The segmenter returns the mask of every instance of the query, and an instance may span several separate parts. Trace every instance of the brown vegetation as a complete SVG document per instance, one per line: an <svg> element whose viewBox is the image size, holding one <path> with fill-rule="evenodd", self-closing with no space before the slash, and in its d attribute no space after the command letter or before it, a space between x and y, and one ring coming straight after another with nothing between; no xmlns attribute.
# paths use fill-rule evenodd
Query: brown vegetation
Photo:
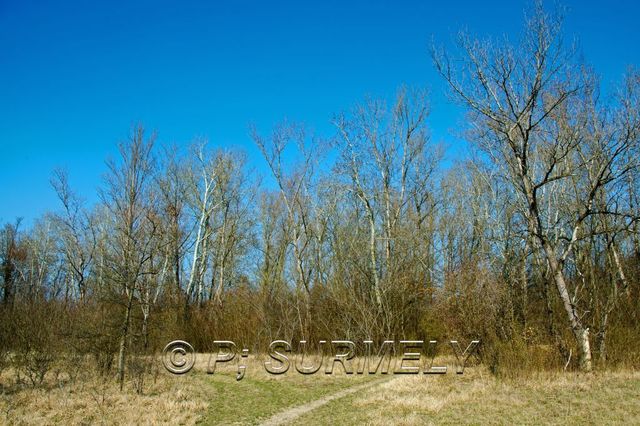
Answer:
<svg viewBox="0 0 640 426"><path fill-rule="evenodd" d="M142 395L153 391L157 365L153 358L170 339L187 339L199 352L211 351L213 340L231 339L244 347L264 351L272 340L309 341L312 346L322 339L366 339L481 340L483 362L493 374L505 376L541 370L589 370L620 366L637 367L640 360L640 236L639 232L640 74L631 68L612 98L600 96L598 79L561 42L560 20L537 8L518 45L477 41L461 35L459 56L434 49L435 64L469 114L469 140L475 148L469 159L444 167L442 148L429 139L428 95L422 90L401 89L391 105L372 99L334 118L336 135L324 141L299 125L283 123L266 136L255 129L252 134L265 159L270 173L263 185L239 152L210 149L204 141L196 141L189 152L160 146L141 126L136 126L108 166L99 204L86 207L70 187L64 172L55 172L52 182L61 202L60 209L37 220L30 230L10 222L0 230L0 321L0 363L3 391L74 385L88 367L96 376Z"/></svg>

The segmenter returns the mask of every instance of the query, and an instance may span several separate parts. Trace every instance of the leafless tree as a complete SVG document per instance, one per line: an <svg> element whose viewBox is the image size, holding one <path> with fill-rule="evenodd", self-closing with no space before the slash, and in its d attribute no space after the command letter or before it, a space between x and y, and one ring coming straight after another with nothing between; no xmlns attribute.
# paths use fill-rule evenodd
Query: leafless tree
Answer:
<svg viewBox="0 0 640 426"><path fill-rule="evenodd" d="M118 379L121 389L124 385L126 356L129 342L132 312L136 298L144 297L143 281L147 279L147 275L151 273L152 250L157 232L157 226L154 220L152 193L150 189L154 171L152 152L155 135L145 139L145 131L140 125L132 130L130 138L119 146L120 157L118 162L112 160L107 163L109 171L105 178L105 188L101 195L102 199L111 215L113 230L109 240L109 266L110 278L123 300L124 307L119 340L118 367Z"/></svg>
<svg viewBox="0 0 640 426"><path fill-rule="evenodd" d="M572 50L564 48L561 38L561 18L544 11L541 4L536 4L533 15L529 18L521 44L514 46L506 42L499 44L473 40L463 34L458 40L463 56L456 62L445 53L434 49L433 56L437 69L449 84L456 97L469 108L474 139L517 191L526 220L529 233L543 253L578 347L580 366L585 371L591 370L591 350L588 327L577 302L579 286L572 293L567 276L567 268L577 242L584 237L586 220L594 215L608 213L598 211L595 202L600 192L620 181L629 171L629 165L621 165L635 138L619 133L598 132L601 119L593 104L594 81L574 59ZM557 211L564 206L571 210ZM573 184L575 191L567 190Z"/></svg>

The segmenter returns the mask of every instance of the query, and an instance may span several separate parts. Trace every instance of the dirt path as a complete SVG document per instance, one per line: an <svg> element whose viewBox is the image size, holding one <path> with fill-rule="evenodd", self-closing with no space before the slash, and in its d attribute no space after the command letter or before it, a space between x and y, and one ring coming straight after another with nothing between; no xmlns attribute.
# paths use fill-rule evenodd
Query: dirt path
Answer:
<svg viewBox="0 0 640 426"><path fill-rule="evenodd" d="M321 398L302 405L297 406L287 410L278 413L274 415L261 424L263 426L273 426L288 423L303 415L324 405L334 400L339 399L357 392L364 389L378 385L390 379L387 378L370 382L347 388L338 392Z"/></svg>

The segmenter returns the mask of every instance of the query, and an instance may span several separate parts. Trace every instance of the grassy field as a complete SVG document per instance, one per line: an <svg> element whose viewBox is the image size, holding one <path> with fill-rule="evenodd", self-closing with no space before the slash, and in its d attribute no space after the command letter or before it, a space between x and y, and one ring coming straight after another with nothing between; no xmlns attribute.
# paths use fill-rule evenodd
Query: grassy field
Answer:
<svg viewBox="0 0 640 426"><path fill-rule="evenodd" d="M348 376L341 372L331 375L319 374L305 376L293 371L281 376L268 375L257 360L250 361L245 378L240 381L235 381L235 369L231 366L221 368L213 375L206 375L206 357L201 356L193 371L183 376L172 376L161 370L148 380L143 394L137 394L131 385L122 394L113 382L84 377L73 383L34 389L27 387L4 386L0 401L0 424L156 424L161 423L184 424L259 424L269 419L275 424L285 419L291 424L329 425L334 424L538 424L542 423L565 424L640 424L640 372L620 371L583 375L575 373L545 373L517 379L497 379L480 366L466 369L464 375L449 374L437 376L421 375L401 375ZM295 407L303 408L288 417L280 415ZM326 402L333 395L349 392L348 388L355 392ZM2 378L3 385L13 378L5 372Z"/></svg>
<svg viewBox="0 0 640 426"><path fill-rule="evenodd" d="M453 375L433 376L395 377L390 381L351 396L327 404L297 419L296 423L317 425L334 424L341 420L348 424L384 425L389 423L410 425L417 424L640 424L640 373L615 372L585 376L573 373L543 374L525 379L499 380L477 368L465 372L462 376Z"/></svg>

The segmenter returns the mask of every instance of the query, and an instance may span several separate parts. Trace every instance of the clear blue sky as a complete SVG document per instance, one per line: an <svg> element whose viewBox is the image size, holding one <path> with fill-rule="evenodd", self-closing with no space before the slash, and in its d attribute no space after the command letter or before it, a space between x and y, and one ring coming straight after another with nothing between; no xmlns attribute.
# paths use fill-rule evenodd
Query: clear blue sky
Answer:
<svg viewBox="0 0 640 426"><path fill-rule="evenodd" d="M45 211L59 208L48 180L55 166L68 169L71 183L89 202L96 201L96 189L105 170L104 159L116 154L116 143L125 139L132 124L138 122L158 131L159 141L187 145L194 136L207 136L214 145L243 148L258 171L265 167L248 136L247 125L254 122L264 132L282 118L303 121L325 135L332 130L328 122L332 114L348 108L366 95L391 97L400 84L428 86L432 93L431 129L434 139L451 144L450 156L463 155L464 150L449 133L462 120L458 109L447 102L442 81L435 75L427 52L431 38L445 42L463 26L478 35L515 34L521 29L525 0L507 1L416 2L384 1L248 2L244 1L208 2L150 1L146 2L52 1L0 1L0 221L13 221L18 215L30 222ZM578 38L585 57L602 77L605 87L620 78L628 64L640 64L638 20L640 7L635 1L567 1L566 35Z"/></svg>

